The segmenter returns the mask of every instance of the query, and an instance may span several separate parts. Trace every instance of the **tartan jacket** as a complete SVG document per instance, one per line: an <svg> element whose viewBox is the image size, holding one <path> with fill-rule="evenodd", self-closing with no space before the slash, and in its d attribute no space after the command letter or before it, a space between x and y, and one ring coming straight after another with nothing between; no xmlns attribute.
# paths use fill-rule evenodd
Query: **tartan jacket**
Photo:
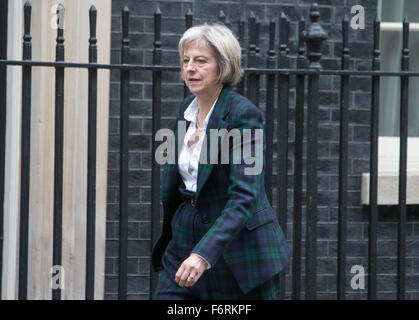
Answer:
<svg viewBox="0 0 419 320"><path fill-rule="evenodd" d="M260 174L253 175L245 174L245 169L256 166L247 164L243 160L239 163L232 162L232 146L230 150L229 163L208 161L215 154L210 152L210 129L238 129L242 133L244 129L263 129L263 121L262 112L249 100L233 91L231 87L225 86L221 92L209 120L206 130L206 139L201 149L207 148L208 159L205 164L199 161L197 187L195 195L196 208L200 214L210 217L206 232L191 252L199 254L210 262L213 267L222 255L242 290L245 294L257 286L270 279L284 268L289 261L290 248L266 195L264 181L264 168ZM175 135L175 154L176 164L165 164L161 182L160 194L164 213L162 234L153 249L152 258L152 266L156 272L162 269L161 259L167 245L171 238L171 218L182 200L178 187L182 180L178 171L178 141L183 141L184 136L178 137L177 123L182 120L189 124L183 117L183 113L195 96L190 94L181 104L178 120L174 129ZM252 135L250 142L253 150L255 150L256 137ZM220 162L220 142L217 155ZM263 151L267 148L263 137Z"/></svg>

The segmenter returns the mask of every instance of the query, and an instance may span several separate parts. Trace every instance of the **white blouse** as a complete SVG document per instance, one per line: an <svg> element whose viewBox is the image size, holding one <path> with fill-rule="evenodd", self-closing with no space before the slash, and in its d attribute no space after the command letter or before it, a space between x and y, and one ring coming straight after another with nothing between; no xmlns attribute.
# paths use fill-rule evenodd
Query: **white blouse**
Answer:
<svg viewBox="0 0 419 320"><path fill-rule="evenodd" d="M187 190L194 192L196 192L199 161L202 145L206 135L205 132L209 119L213 111L215 105L218 99L214 103L207 115L204 121L202 130L197 128L197 122L198 108L197 99L195 98L184 112L184 118L191 122L185 135L179 157L178 166L179 172L185 184Z"/></svg>

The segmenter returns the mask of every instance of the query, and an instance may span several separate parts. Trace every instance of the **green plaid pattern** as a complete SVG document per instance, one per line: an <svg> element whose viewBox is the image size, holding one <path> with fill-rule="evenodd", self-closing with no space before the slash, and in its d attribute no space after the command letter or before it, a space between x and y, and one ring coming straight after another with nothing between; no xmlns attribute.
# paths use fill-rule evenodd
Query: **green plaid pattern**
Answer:
<svg viewBox="0 0 419 320"><path fill-rule="evenodd" d="M210 223L204 223L196 229L200 235L197 243L182 244L178 247L191 248L193 252L202 256L215 266L221 257L228 266L243 293L246 294L275 276L289 263L290 248L267 198L264 186L264 169L259 175L246 175L245 168L252 168L254 164L249 165L243 162L236 164L232 163L233 148L230 148L230 164L199 163L196 197L196 209L199 216L209 218ZM210 155L210 129L238 129L241 133L245 129L263 129L263 121L262 112L247 99L236 93L230 87L224 87L221 92L209 121L206 131L207 144L202 145ZM172 236L179 243L183 237L181 226L173 231L171 221L182 200L178 187L182 183L177 164L166 164L161 182L161 195L164 211L163 232L153 251L153 266L155 270L162 270L161 258ZM184 120L183 113L194 97L193 95L185 99L181 106L178 120ZM177 141L181 139L175 127L176 159L178 158ZM256 140L253 134L251 142L254 151ZM264 138L262 150L266 148Z"/></svg>

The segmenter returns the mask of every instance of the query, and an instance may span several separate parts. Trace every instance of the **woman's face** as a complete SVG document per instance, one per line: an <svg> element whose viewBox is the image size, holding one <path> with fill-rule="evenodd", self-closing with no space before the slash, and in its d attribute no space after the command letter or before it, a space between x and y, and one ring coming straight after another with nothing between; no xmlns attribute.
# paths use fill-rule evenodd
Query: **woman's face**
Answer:
<svg viewBox="0 0 419 320"><path fill-rule="evenodd" d="M216 80L218 80L219 71L217 62L212 52L212 49L206 46L198 46L194 41L185 48L183 55L183 68L182 66L183 77L187 86L192 93L198 96L206 95L210 95L222 87L222 84Z"/></svg>

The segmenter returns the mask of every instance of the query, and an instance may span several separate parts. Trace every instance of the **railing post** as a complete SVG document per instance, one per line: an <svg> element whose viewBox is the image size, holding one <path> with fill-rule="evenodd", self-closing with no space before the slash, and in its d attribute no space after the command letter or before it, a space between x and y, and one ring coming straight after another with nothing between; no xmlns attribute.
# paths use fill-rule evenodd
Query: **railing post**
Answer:
<svg viewBox="0 0 419 320"><path fill-rule="evenodd" d="M97 129L97 68L89 68L88 74L88 147L87 198L87 220L86 237L87 241L86 246L86 285L85 292L86 300L94 300L95 257L95 243L96 209L96 169ZM90 28L89 51L89 63L97 64L97 45L96 30L97 10L93 4L89 11Z"/></svg>
<svg viewBox="0 0 419 320"><path fill-rule="evenodd" d="M304 104L305 75L296 75L296 99L295 122L295 141L294 164L294 204L293 227L293 237L292 282L292 299L297 300L301 299L300 295L301 279L301 252L302 218L303 172L303 158ZM297 61L297 69L304 69L306 64L304 43L302 39L302 32L305 28L305 19L301 18L299 22L299 45Z"/></svg>
<svg viewBox="0 0 419 320"><path fill-rule="evenodd" d="M275 74L266 74L266 114L265 119L266 153L265 188L269 200L272 204L272 175L273 151L274 119L274 113L275 97L274 95L276 78ZM275 49L275 29L276 25L274 21L271 21L269 25L269 49L268 51L266 67L272 69L276 68L276 58L277 60Z"/></svg>
<svg viewBox="0 0 419 320"><path fill-rule="evenodd" d="M256 18L255 23L255 41L256 49L255 47L256 55L254 67L259 67L260 65L260 27L260 23ZM257 97L256 101L260 102L259 101L259 90L257 90ZM259 74L257 74L258 76L259 79Z"/></svg>
<svg viewBox="0 0 419 320"><path fill-rule="evenodd" d="M377 275L376 268L377 246L378 211L377 200L378 174L378 151L379 119L379 104L380 76L373 76L372 79L371 102L371 125L370 158L370 190L369 199L370 207L368 241L369 246L368 253L368 300L376 300L376 287ZM374 45L372 66L372 70L380 70L380 52L379 48L380 36L380 21L378 16L374 22Z"/></svg>
<svg viewBox="0 0 419 320"><path fill-rule="evenodd" d="M190 8L185 15L185 31L192 27L193 25L193 13ZM184 85L184 98L186 98L190 93L189 89L186 84L185 82ZM182 68L181 70L181 74L183 72Z"/></svg>
<svg viewBox="0 0 419 320"><path fill-rule="evenodd" d="M126 300L127 296L127 269L128 221L128 162L129 158L128 147L129 117L129 89L130 69L122 69L120 75L120 190L120 211L119 234L119 300ZM129 27L129 15L130 11L126 5L122 12L122 29L123 33L122 37L121 58L121 64L126 64L128 61L128 56L130 48L130 43L128 25Z"/></svg>
<svg viewBox="0 0 419 320"><path fill-rule="evenodd" d="M55 133L54 156L54 211L53 234L53 267L58 267L59 269L62 265L62 221L63 199L63 146L64 124L64 77L65 67L56 67L55 86L56 90L55 99ZM59 4L57 8L57 13L58 19L57 23L56 56L56 61L60 62L64 61L64 16L65 10L62 4ZM61 300L61 288L56 288L52 287L52 300Z"/></svg>
<svg viewBox="0 0 419 320"><path fill-rule="evenodd" d="M238 25L238 33L239 41L241 48L241 64L243 68L245 64L245 63L244 34L245 26L244 28L245 22L243 17L241 17L239 22ZM237 85L237 92L242 95L246 94L245 93L245 75L242 76L244 77L242 77Z"/></svg>
<svg viewBox="0 0 419 320"><path fill-rule="evenodd" d="M348 114L349 100L349 76L346 75L341 76L340 105L340 145L339 168L339 202L338 235L338 248L337 271L337 298L340 300L345 299L346 269L346 247L347 225L347 192L348 158L348 128L349 118ZM343 71L349 69L349 64L350 60L348 44L349 21L346 15L345 15L342 21L342 38L343 47L342 52L341 67Z"/></svg>
<svg viewBox="0 0 419 320"><path fill-rule="evenodd" d="M278 162L278 172L277 176L278 182L278 190L277 194L278 202L278 213L279 223L285 235L287 234L287 213L288 209L287 200L288 162L288 140L289 132L288 119L289 97L289 88L290 78L289 74L280 74L278 77L278 118L277 122L279 126L277 130ZM281 69L285 69L289 68L289 58L287 52L287 45L289 34L289 30L288 26L289 22L287 17L282 11L279 21L280 33L280 49L278 57L278 67ZM281 272L280 279L280 294L282 300L285 296L285 274L286 268Z"/></svg>
<svg viewBox="0 0 419 320"><path fill-rule="evenodd" d="M21 146L21 177L20 212L19 247L19 285L18 296L19 300L27 300L28 264L28 252L29 210L30 163L31 115L31 66L22 66L22 111ZM32 60L32 50L30 29L31 15L31 4L27 1L24 6L24 26L23 49L23 61Z"/></svg>
<svg viewBox="0 0 419 320"><path fill-rule="evenodd" d="M400 148L399 171L399 213L398 236L398 254L397 277L397 298L404 301L405 297L406 247L406 222L407 172L407 149L408 127L409 81L409 76L401 76L400 103ZM406 16L403 22L403 45L401 63L401 71L409 71L409 21Z"/></svg>
<svg viewBox="0 0 419 320"><path fill-rule="evenodd" d="M316 279L317 273L316 269L317 231L317 158L318 144L317 140L318 132L318 119L317 121L319 98L319 74L310 74L308 85L308 99L307 158L307 185L306 234L306 272L305 285L306 299L316 299ZM311 7L310 16L311 24L303 33L303 39L307 45L307 56L310 62L309 69L321 70L320 62L322 43L327 39L327 35L321 26L318 22L320 15L317 3L313 3Z"/></svg>
<svg viewBox="0 0 419 320"><path fill-rule="evenodd" d="M256 18L252 11L249 16L248 23L248 49L249 47L248 54L247 65L249 68L253 68L257 67L258 63L258 59L256 47L257 47L256 42L257 31ZM248 99L258 106L259 75L250 72L247 76L247 95Z"/></svg>
<svg viewBox="0 0 419 320"><path fill-rule="evenodd" d="M151 224L151 249L152 249L158 236L159 229L160 211L160 166L156 161L152 161L152 187ZM156 137L157 132L161 126L161 102L162 94L161 90L162 80L162 72L160 71L153 71L153 79L152 94L153 98L152 102L153 106L152 111L152 137ZM162 59L162 53L161 46L162 48L161 35L161 19L162 13L158 7L154 14L155 36L153 56L153 65L161 65ZM157 283L157 279L151 269L150 272L150 299L152 298L155 287ZM156 140L152 138L152 159L154 159L158 145Z"/></svg>

